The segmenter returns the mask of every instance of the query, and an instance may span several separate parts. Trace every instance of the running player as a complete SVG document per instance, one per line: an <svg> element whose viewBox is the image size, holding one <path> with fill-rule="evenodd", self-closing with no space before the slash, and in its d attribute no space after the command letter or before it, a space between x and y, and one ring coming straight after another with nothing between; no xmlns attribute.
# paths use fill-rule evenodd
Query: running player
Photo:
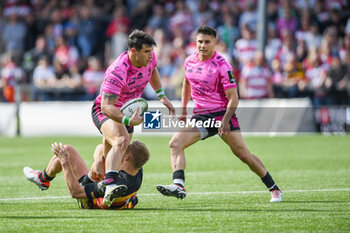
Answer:
<svg viewBox="0 0 350 233"><path fill-rule="evenodd" d="M80 208L99 209L127 209L134 208L138 201L136 194L141 186L143 174L142 167L149 159L149 152L146 146L142 143L138 141L133 141L128 147L123 157L121 164L121 169L118 174L118 178L117 182L118 188L114 190L112 203L108 206L103 203L103 199L105 188L101 182L97 183L92 181L99 178L87 174L89 170L79 153L71 146L53 143L51 149L55 154L50 161L47 167L42 171L37 170L27 167L23 169L25 177L30 181L36 184L41 190L46 190L50 187L50 183L59 172L63 171L66 183L72 197L77 199ZM95 149L95 156L101 156L103 148L101 144Z"/></svg>
<svg viewBox="0 0 350 233"><path fill-rule="evenodd" d="M192 96L195 106L193 119L200 122L209 120L221 121L221 125L217 128L213 127L199 127L193 128L189 127L185 128L174 134L170 142L171 159L173 174L173 184L169 185L158 185L157 188L159 192L166 196L173 196L183 199L186 195L186 191L184 186L185 178L184 172L186 164L184 149L200 140L219 134L222 139L230 148L232 152L254 172L260 177L271 193L271 198L270 202L278 202L282 201L282 193L258 157L252 154L248 149L243 139L235 112L238 105L238 97L236 84L233 75L233 70L230 64L214 50L216 39L216 32L213 28L206 26L201 26L196 33L196 39L197 51L185 60L185 78L183 82L182 97L182 120L185 120L187 104Z"/></svg>
<svg viewBox="0 0 350 233"><path fill-rule="evenodd" d="M105 163L106 171L104 183L106 186L106 190L104 198L104 203L109 206L110 202L110 196L117 187L116 182L120 168L122 156L126 150L132 137L133 130L133 126L140 124L144 118L140 117L137 110L131 117L126 116L120 111L120 107L127 101L141 96L145 87L149 83L156 92L160 100L169 110L171 114L175 114L175 109L164 93L160 80L158 71L156 67L157 63L157 59L153 49L156 44L153 38L144 32L139 30L134 30L130 35L128 39L128 50L120 55L108 68L105 74L105 78L100 90L99 96L95 99L92 111L92 115L94 123L103 136L103 152L106 159Z"/></svg>

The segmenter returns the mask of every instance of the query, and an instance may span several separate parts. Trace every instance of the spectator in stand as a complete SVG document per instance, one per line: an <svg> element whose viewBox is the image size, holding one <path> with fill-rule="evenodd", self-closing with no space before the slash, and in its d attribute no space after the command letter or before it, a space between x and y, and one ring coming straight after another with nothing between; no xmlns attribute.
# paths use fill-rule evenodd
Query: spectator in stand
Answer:
<svg viewBox="0 0 350 233"><path fill-rule="evenodd" d="M283 30L287 30L294 34L297 28L298 22L296 16L293 16L293 8L289 5L291 4L285 4L283 10L282 14L279 17L277 21L277 29L279 33L279 35L282 35ZM290 1L286 1L284 2L288 2Z"/></svg>
<svg viewBox="0 0 350 233"><path fill-rule="evenodd" d="M24 54L23 59L22 66L26 72L28 77L30 77L35 67L38 63L39 59L44 56L48 56L48 53L46 47L46 41L44 36L38 36L35 43L35 47L25 53ZM48 58L49 57L45 58L48 59Z"/></svg>
<svg viewBox="0 0 350 233"><path fill-rule="evenodd" d="M245 3L244 11L241 14L239 18L239 24L240 30L243 26L248 25L252 30L257 31L257 24L258 14L256 8L256 3L251 0L246 0Z"/></svg>
<svg viewBox="0 0 350 233"><path fill-rule="evenodd" d="M131 8L131 13L129 14L130 18L130 20L132 23L132 29L136 29L135 28L139 29L144 28L147 24L149 18L151 17L152 13L152 3L149 1L135 1L133 2L135 3L131 3L131 4L135 4L135 6ZM126 4L129 4L134 1L126 1L129 2Z"/></svg>
<svg viewBox="0 0 350 233"><path fill-rule="evenodd" d="M53 31L53 24L49 23L45 26L45 31L44 35L46 43L47 52L52 56L54 55L56 47L55 37Z"/></svg>
<svg viewBox="0 0 350 233"><path fill-rule="evenodd" d="M298 40L304 40L306 39L306 35L309 33L311 22L310 14L308 10L304 10L303 12L304 12L302 16L301 17L300 24L300 28L297 28L296 32L295 33L295 38Z"/></svg>
<svg viewBox="0 0 350 233"><path fill-rule="evenodd" d="M346 24L345 29L345 34L348 35L350 34L350 17L349 17Z"/></svg>
<svg viewBox="0 0 350 233"><path fill-rule="evenodd" d="M299 85L299 89L305 91L305 92L310 91L310 96L315 107L318 107L331 104L331 99L329 98L329 94L326 85L325 86L326 76L327 70L323 67L320 59L318 53L312 53L310 54L312 55L308 56L309 62L309 64L306 70L305 74L307 79L308 79L308 83L302 81Z"/></svg>
<svg viewBox="0 0 350 233"><path fill-rule="evenodd" d="M54 38L57 38L62 36L63 34L63 22L61 9L57 8L54 8L51 13L50 16L50 21L52 22L53 28L53 32Z"/></svg>
<svg viewBox="0 0 350 233"><path fill-rule="evenodd" d="M255 52L258 47L258 43L256 39L255 31L252 30L249 26L250 25L243 25L241 29L242 38L237 40L235 44L234 57L239 61L240 65L240 66L244 66L247 63L251 61L254 57Z"/></svg>
<svg viewBox="0 0 350 233"><path fill-rule="evenodd" d="M313 8L313 12L315 16L315 18L319 24L320 28L320 31L322 34L325 29L326 22L330 19L330 13L327 11L326 6L324 2L324 0L316 0L314 5Z"/></svg>
<svg viewBox="0 0 350 233"><path fill-rule="evenodd" d="M79 18L78 27L77 43L81 53L82 58L87 58L87 57L92 55L98 43L98 42L100 35L99 27L97 19L94 18L92 13L92 9L91 9L85 5L81 5L81 6L78 11Z"/></svg>
<svg viewBox="0 0 350 233"><path fill-rule="evenodd" d="M348 72L349 76L348 77L348 81L346 87L348 97L346 98L348 99L347 104L350 105L350 51L349 51L345 54L344 63L346 65Z"/></svg>
<svg viewBox="0 0 350 233"><path fill-rule="evenodd" d="M274 97L277 98L285 98L286 96L283 86L284 77L282 67L280 60L276 59L274 59L271 64L272 74L271 80L273 88Z"/></svg>
<svg viewBox="0 0 350 233"><path fill-rule="evenodd" d="M268 33L267 38L267 43L265 49L265 54L266 60L268 65L271 66L272 61L275 59L282 46L282 42L277 33L276 26L274 23L270 23L268 24L267 33Z"/></svg>
<svg viewBox="0 0 350 233"><path fill-rule="evenodd" d="M332 62L329 70L327 74L327 85L330 90L330 94L332 99L332 104L340 105L344 105L348 104L347 100L348 96L348 92L347 87L349 84L350 77L349 68L346 64L343 64L338 54L337 54L332 57Z"/></svg>
<svg viewBox="0 0 350 233"><path fill-rule="evenodd" d="M339 50L339 55L342 61L345 62L345 58L346 54L350 52L350 34L347 34L343 39L341 48Z"/></svg>
<svg viewBox="0 0 350 233"><path fill-rule="evenodd" d="M56 45L57 45L54 56L54 60L62 65L62 68L66 71L73 65L78 63L79 56L78 49L71 45L68 45L64 36L61 36L56 39Z"/></svg>
<svg viewBox="0 0 350 233"><path fill-rule="evenodd" d="M284 67L287 61L287 57L290 55L295 55L296 53L296 46L293 34L288 30L284 30L282 34L282 45L277 54L275 58L276 58L280 60L282 64L282 67Z"/></svg>
<svg viewBox="0 0 350 233"><path fill-rule="evenodd" d="M232 58L233 55L234 48L235 44L235 41L239 38L240 34L239 30L238 29L235 25L234 17L233 16L229 14L225 14L223 17L224 19L224 23L217 28L219 38L226 43L228 50L229 53Z"/></svg>
<svg viewBox="0 0 350 233"><path fill-rule="evenodd" d="M192 17L194 25L195 29L196 28L203 25L211 25L215 24L213 21L213 12L210 10L209 3L208 1L199 1L198 8L198 10L194 12L192 10Z"/></svg>
<svg viewBox="0 0 350 233"><path fill-rule="evenodd" d="M278 0L270 0L268 1L267 2L267 17L268 21L266 22L275 24L275 22L277 22L279 14L278 13L279 3L278 5Z"/></svg>
<svg viewBox="0 0 350 233"><path fill-rule="evenodd" d="M89 57L88 61L88 65L87 69L83 72L82 78L82 82L86 93L84 100L94 100L97 96L100 90L100 87L104 79L104 70L102 69L100 61L95 57Z"/></svg>
<svg viewBox="0 0 350 233"><path fill-rule="evenodd" d="M325 23L326 28L332 27L336 30L336 34L342 37L346 34L345 33L346 21L344 17L342 17L342 12L337 8L333 8L329 11L330 13L330 19Z"/></svg>
<svg viewBox="0 0 350 233"><path fill-rule="evenodd" d="M271 79L271 72L269 68L265 63L264 55L260 50L255 52L254 60L244 65L242 69L241 76L239 83L239 93L241 98L248 99L274 98L274 97Z"/></svg>
<svg viewBox="0 0 350 233"><path fill-rule="evenodd" d="M78 27L76 24L74 17L72 17L72 18L66 21L63 26L63 34L65 37L68 45L77 47L77 41Z"/></svg>
<svg viewBox="0 0 350 233"><path fill-rule="evenodd" d="M169 27L172 34L174 36L176 35L178 30L182 31L185 38L191 37L190 36L193 30L194 26L192 19L191 12L187 9L185 0L175 1L175 8L174 13L170 18Z"/></svg>
<svg viewBox="0 0 350 233"><path fill-rule="evenodd" d="M3 44L4 42L5 52L16 52L20 53L24 52L24 44L25 46L24 40L27 32L27 28L26 24L21 21L18 14L14 12L9 15L8 16L3 27L1 38Z"/></svg>
<svg viewBox="0 0 350 233"><path fill-rule="evenodd" d="M175 90L174 86L172 82L172 77L174 73L175 69L175 67L172 60L171 54L164 54L162 57L162 65L159 69L159 71L160 79L166 95L169 99L175 99Z"/></svg>
<svg viewBox="0 0 350 233"><path fill-rule="evenodd" d="M82 85L81 76L82 75L78 74L78 69L77 64L72 64L67 70L64 66L60 61L56 60L54 60L54 68L56 80L55 82L55 86L52 90L53 96L53 100L69 101L81 99L84 93Z"/></svg>
<svg viewBox="0 0 350 233"><path fill-rule="evenodd" d="M120 7L116 8L113 14L113 18L112 20L107 27L106 32L106 36L111 39L111 50L110 48L111 53L109 56L110 59L114 59L117 57L127 49L127 46L128 32L130 28L130 21L125 15L125 11L126 11L124 7L120 6Z"/></svg>
<svg viewBox="0 0 350 233"><path fill-rule="evenodd" d="M334 54L340 53L339 52L339 34L337 28L333 26L327 27L324 33L323 39L329 44L329 51L331 55L330 57ZM322 43L321 44L322 46ZM330 60L331 62L331 59Z"/></svg>
<svg viewBox="0 0 350 233"><path fill-rule="evenodd" d="M18 64L15 60L19 60L17 59L16 59L14 54L9 53L4 55L3 59L3 63L0 78L0 87L3 91L3 97L6 102L14 102L15 100L15 86L17 85L21 85L24 81L25 83L25 74L23 70ZM21 92L22 97L22 101L26 99L26 97L23 92L22 94Z"/></svg>
<svg viewBox="0 0 350 233"><path fill-rule="evenodd" d="M52 66L50 66L48 57L44 56L42 56L37 63L37 65L34 70L33 75L33 97L35 101L42 100L42 101L46 101L53 100L53 95L50 91L50 89L54 88L56 83L56 78L54 70Z"/></svg>
<svg viewBox="0 0 350 233"><path fill-rule="evenodd" d="M303 61L307 56L308 49L306 44L305 40L297 40L296 52L296 56L298 60L298 61L303 62Z"/></svg>
<svg viewBox="0 0 350 233"><path fill-rule="evenodd" d="M320 58L323 64L326 68L328 71L330 64L331 66L332 58L332 51L331 42L328 36L327 35L323 37L323 38L319 52Z"/></svg>
<svg viewBox="0 0 350 233"><path fill-rule="evenodd" d="M85 100L85 93L86 95L85 89L83 85L82 79L82 75L79 72L79 68L77 64L73 64L69 69L69 79L67 80L66 85L69 90L70 88L72 93L70 101L71 100L75 100L73 101L81 100Z"/></svg>
<svg viewBox="0 0 350 233"><path fill-rule="evenodd" d="M169 22L169 18L166 13L164 6L160 4L155 4L152 8L153 15L152 13L152 15L149 19L146 26L152 29L152 31L154 31L159 28L164 31L168 34L169 32L169 27L168 29Z"/></svg>
<svg viewBox="0 0 350 233"><path fill-rule="evenodd" d="M305 87L305 84L307 81L305 77L305 72L302 66L302 65L297 59L295 54L290 53L289 55L288 53L286 60L286 64L282 67L284 67L284 77L282 85L285 91L287 96L285 97L290 98L300 97L304 95L302 91L304 88L301 89L300 91L299 87Z"/></svg>
<svg viewBox="0 0 350 233"><path fill-rule="evenodd" d="M320 34L319 27L318 23L314 22L310 24L308 32L305 34L305 38L304 38L306 42L307 46L307 48L309 48L313 46L318 48L321 46L322 40L322 35Z"/></svg>

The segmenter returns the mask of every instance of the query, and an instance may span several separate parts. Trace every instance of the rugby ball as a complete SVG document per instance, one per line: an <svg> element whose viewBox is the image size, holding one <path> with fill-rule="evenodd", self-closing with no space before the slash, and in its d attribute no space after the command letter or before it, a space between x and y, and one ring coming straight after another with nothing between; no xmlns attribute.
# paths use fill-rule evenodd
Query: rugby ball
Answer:
<svg viewBox="0 0 350 233"><path fill-rule="evenodd" d="M120 108L121 112L126 116L127 116L131 117L134 113L139 106L139 115L142 116L145 111L146 111L148 107L148 103L145 99L141 98L136 98L128 101Z"/></svg>

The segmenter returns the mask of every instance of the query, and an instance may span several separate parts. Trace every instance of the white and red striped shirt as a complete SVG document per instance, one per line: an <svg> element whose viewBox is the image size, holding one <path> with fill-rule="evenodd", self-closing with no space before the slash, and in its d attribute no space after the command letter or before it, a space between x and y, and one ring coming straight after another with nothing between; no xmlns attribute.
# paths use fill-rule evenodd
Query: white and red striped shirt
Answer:
<svg viewBox="0 0 350 233"><path fill-rule="evenodd" d="M254 58L255 54L256 49L257 51L258 45L258 41L254 39L255 40L249 40L241 38L242 39L237 40L235 44L235 49L234 54L235 58L239 60L240 64L243 65L247 63Z"/></svg>
<svg viewBox="0 0 350 233"><path fill-rule="evenodd" d="M248 99L253 99L264 98L268 97L268 86L271 81L271 75L272 75L270 70L267 65L261 66L257 66L251 63L249 63L244 66L241 73L241 80L245 82L246 83L245 88L245 98Z"/></svg>

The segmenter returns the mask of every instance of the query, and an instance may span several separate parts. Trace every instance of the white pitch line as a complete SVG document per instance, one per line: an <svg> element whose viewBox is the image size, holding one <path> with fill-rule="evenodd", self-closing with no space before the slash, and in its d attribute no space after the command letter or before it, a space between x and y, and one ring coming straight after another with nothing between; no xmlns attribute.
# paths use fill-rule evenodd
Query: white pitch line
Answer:
<svg viewBox="0 0 350 233"><path fill-rule="evenodd" d="M269 191L235 191L231 192L198 192L188 193L188 195L222 195L229 194L227 195L236 194L249 194L262 193L266 193ZM13 198L1 198L0 201L15 201L32 200L53 199L60 199L71 198L71 196L49 196L47 197L33 197ZM344 188L342 189L321 189L301 190L283 190L283 192L291 192L289 193L298 192L333 192L338 191L345 192L350 191L350 188ZM140 196L153 196L160 195L162 194L156 193L146 193L144 194L137 194Z"/></svg>

